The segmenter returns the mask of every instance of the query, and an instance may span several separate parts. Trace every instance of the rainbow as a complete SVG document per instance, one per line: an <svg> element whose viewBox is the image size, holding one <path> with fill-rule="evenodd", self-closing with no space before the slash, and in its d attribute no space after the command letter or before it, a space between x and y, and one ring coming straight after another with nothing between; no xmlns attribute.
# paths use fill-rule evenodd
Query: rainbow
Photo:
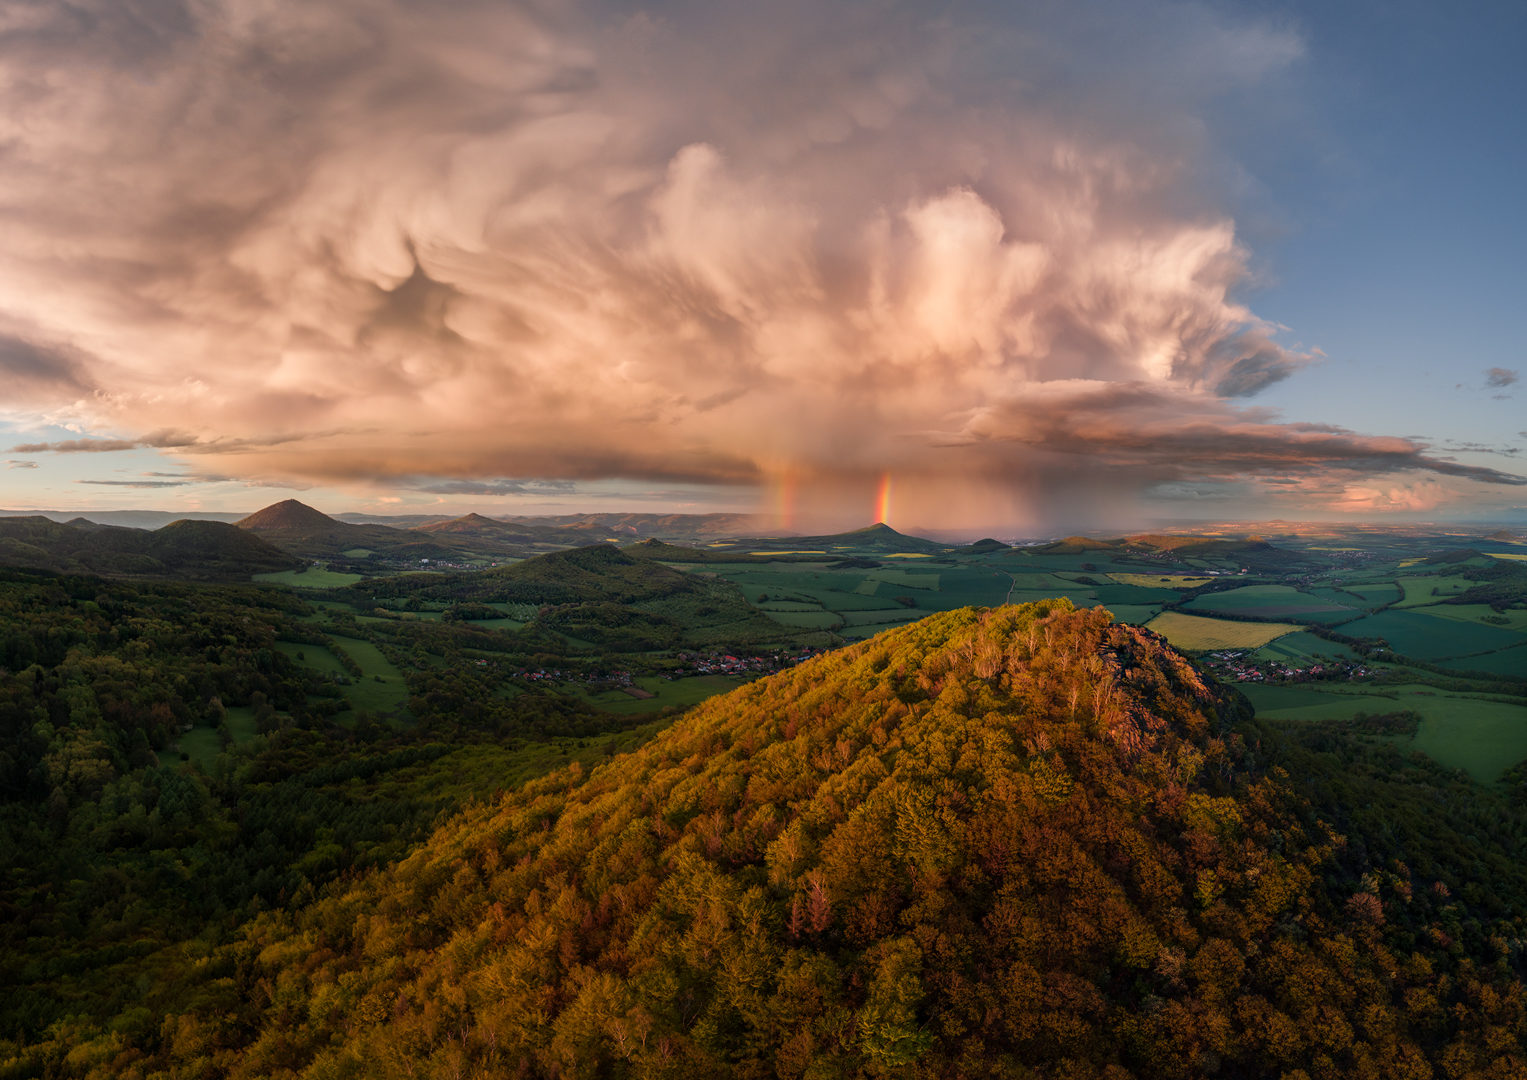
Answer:
<svg viewBox="0 0 1527 1080"><path fill-rule="evenodd" d="M788 531L794 528L797 491L797 478L793 470L786 470L777 477L775 485L775 513L779 528Z"/></svg>
<svg viewBox="0 0 1527 1080"><path fill-rule="evenodd" d="M884 473L881 478L876 506L876 522L889 525L892 483L889 473Z"/></svg>

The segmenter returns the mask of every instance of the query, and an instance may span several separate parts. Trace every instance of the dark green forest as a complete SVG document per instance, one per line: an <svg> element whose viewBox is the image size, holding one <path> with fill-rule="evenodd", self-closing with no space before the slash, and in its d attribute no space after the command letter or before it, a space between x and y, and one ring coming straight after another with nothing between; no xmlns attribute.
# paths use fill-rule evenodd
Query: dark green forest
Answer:
<svg viewBox="0 0 1527 1080"><path fill-rule="evenodd" d="M0 1038L10 1048L44 1036L72 1046L76 1031L104 1021L138 1032L151 1002L174 1002L186 949L208 948L259 911L307 903L337 877L394 861L411 850L441 813L569 760L597 760L645 736L645 716L623 722L559 696L496 697L489 686L453 678L445 695L430 672L462 660L452 632L473 640L471 630L420 624L423 641L394 640L434 661L411 672L408 704L397 717L356 710L346 698L349 676L321 676L282 650L281 641L339 646L313 623L310 606L284 590L119 581L0 570ZM36 1075L39 1067L9 1063L7 1075ZM458 708L470 694L487 704Z"/></svg>

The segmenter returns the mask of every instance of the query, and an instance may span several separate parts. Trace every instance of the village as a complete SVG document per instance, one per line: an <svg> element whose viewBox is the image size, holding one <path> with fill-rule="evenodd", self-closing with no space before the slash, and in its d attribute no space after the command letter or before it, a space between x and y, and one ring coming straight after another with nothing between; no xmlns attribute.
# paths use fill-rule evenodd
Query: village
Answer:
<svg viewBox="0 0 1527 1080"><path fill-rule="evenodd" d="M1283 660L1257 660L1253 650L1220 650L1198 657L1200 664L1216 677L1238 682L1289 683L1317 681L1352 681L1370 677L1374 673L1362 663L1331 658L1316 661L1302 667Z"/></svg>

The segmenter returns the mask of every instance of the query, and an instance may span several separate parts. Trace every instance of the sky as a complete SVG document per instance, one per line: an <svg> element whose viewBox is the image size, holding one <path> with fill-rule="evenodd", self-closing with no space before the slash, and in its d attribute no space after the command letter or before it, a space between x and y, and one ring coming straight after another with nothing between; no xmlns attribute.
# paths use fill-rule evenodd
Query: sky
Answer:
<svg viewBox="0 0 1527 1080"><path fill-rule="evenodd" d="M897 527L1028 535L1179 520L1522 520L1527 514L1523 162L1527 7L1505 3L834 2L830 3L181 0L0 0L0 508L246 511L291 496L330 512L507 514L629 509L762 512L780 529L853 527L882 516Z"/></svg>

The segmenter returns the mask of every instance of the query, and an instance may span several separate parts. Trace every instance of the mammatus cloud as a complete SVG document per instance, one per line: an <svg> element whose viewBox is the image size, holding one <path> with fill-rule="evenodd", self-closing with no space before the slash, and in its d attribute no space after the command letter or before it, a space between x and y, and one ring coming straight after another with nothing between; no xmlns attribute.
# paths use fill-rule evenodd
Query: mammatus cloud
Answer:
<svg viewBox="0 0 1527 1080"><path fill-rule="evenodd" d="M917 5L667 5L637 14L590 6L379 0L259 7L230 0L153 7L89 0L66 6L0 0L1 202L11 235L0 255L0 369L26 383L30 407L124 437L36 445L13 454L156 447L256 482L393 483L453 494L515 494L530 482L611 479L759 486L804 509L827 507L892 471L903 497L940 514L1040 515L1053 499L1119 495L1196 479L1430 474L1453 481L1513 484L1518 478L1440 460L1417 443L1277 423L1239 403L1309 363L1236 298L1249 273L1231 221L1214 211L1202 114L1216 95L1248 92L1302 55L1299 36L1275 24L1234 20L1202 7L1093 3L1002 19L974 6L931 15Z"/></svg>

